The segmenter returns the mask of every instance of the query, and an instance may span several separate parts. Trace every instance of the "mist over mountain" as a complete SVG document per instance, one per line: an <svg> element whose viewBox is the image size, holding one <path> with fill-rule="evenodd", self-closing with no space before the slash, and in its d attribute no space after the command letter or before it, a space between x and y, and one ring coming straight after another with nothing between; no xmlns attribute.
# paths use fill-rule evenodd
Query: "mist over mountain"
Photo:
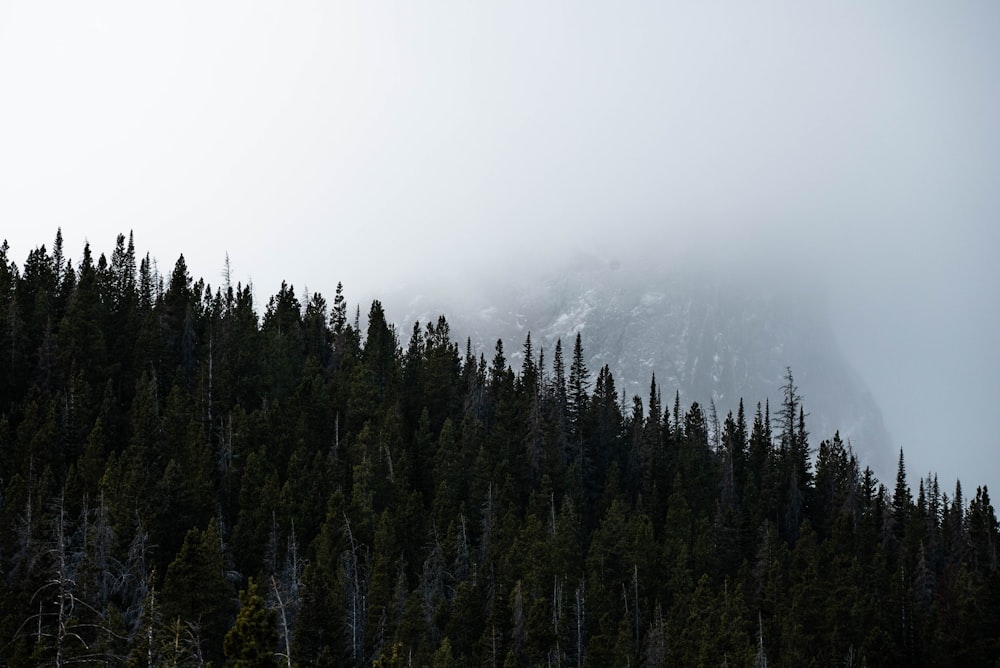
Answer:
<svg viewBox="0 0 1000 668"><path fill-rule="evenodd" d="M565 262L536 273L514 272L482 282L478 290L470 290L468 284L450 292L437 286L424 292L419 284L396 288L385 295L388 315L394 319L404 345L414 322L432 322L443 312L456 340L491 358L499 336L508 360L516 370L523 361L523 344L529 332L536 355L541 347L549 371L557 341L561 339L565 357L571 352L576 333L580 332L588 368L593 376L607 364L629 404L634 394L646 399L654 373L665 404L671 407L676 390L683 406L697 400L708 412L713 401L720 420L743 399L749 415L765 397L776 406L789 367L804 402L813 448L837 431L881 477L891 476L896 458L880 409L865 383L839 348L822 287L800 280L780 282L776 277L738 280L721 272L675 263L656 264L645 260L625 261L582 252Z"/></svg>

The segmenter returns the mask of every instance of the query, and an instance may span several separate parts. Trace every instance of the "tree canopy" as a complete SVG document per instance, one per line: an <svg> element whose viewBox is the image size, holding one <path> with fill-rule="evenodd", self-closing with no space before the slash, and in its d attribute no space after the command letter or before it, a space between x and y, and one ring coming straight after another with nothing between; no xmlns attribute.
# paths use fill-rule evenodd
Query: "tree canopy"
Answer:
<svg viewBox="0 0 1000 668"><path fill-rule="evenodd" d="M452 342L446 318L416 324L404 343L377 300L351 323L344 288L338 282L331 310L321 294L300 295L286 282L258 315L250 286L213 286L190 276L182 256L165 278L148 255L139 260L131 234L118 236L110 259L84 248L79 262L69 259L58 234L51 254L41 245L19 266L0 245L0 639L0 656L7 664L391 666L818 665L993 665L1000 654L1000 530L987 488L943 490L934 475L908 480L903 451L891 491L865 467L838 433L812 436L790 368L775 410L763 396L723 417L700 404L665 403L654 376L647 397L621 397L609 368L587 369L583 336L575 335L568 369L558 340L551 355L526 335L521 369L510 367L501 341L488 353Z"/></svg>

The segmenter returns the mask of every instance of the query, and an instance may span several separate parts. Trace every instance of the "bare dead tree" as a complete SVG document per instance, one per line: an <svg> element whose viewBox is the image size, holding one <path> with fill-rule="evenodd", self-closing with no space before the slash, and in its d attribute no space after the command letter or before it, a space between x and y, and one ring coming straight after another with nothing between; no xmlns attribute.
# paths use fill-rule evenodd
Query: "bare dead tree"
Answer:
<svg viewBox="0 0 1000 668"><path fill-rule="evenodd" d="M83 557L81 537L87 533L87 526L82 531L72 532L66 518L64 495L60 494L54 510L51 541L47 552L51 561L51 577L34 592L31 601L38 604L38 613L26 620L14 635L16 639L23 636L23 632L29 623L35 624L35 644L41 651L41 665L63 666L111 660L110 656L86 637L102 633L122 640L126 639L109 627L103 614L78 594L77 573ZM85 508L84 524L89 513ZM81 544L74 544L74 539ZM88 616L92 621L85 621Z"/></svg>
<svg viewBox="0 0 1000 668"><path fill-rule="evenodd" d="M552 599L552 620L553 636L555 640L555 645L549 654L549 664L558 667L562 665L561 632L561 625L563 613L562 606L563 602L562 587L558 576L554 576Z"/></svg>
<svg viewBox="0 0 1000 668"><path fill-rule="evenodd" d="M653 620L650 625L646 640L644 661L647 668L662 668L667 665L668 640L666 626L661 607L657 604L654 611Z"/></svg>
<svg viewBox="0 0 1000 668"><path fill-rule="evenodd" d="M301 604L300 587L304 564L300 556L293 522L287 542L287 547L283 566L280 572L271 574L271 590L268 597L268 607L278 612L279 617L281 641L284 651L278 653L278 657L284 660L287 666L294 665L292 656L291 643L295 618Z"/></svg>
<svg viewBox="0 0 1000 668"><path fill-rule="evenodd" d="M758 611L758 623L759 627L758 636L758 646L757 661L756 661L758 668L767 668L767 659L764 647L763 634L762 617L760 611Z"/></svg>
<svg viewBox="0 0 1000 668"><path fill-rule="evenodd" d="M277 602L277 608L279 612L281 627L281 633L284 649L284 653L279 653L279 657L284 659L288 667L293 665L291 646L291 635L289 618L288 617L286 604L282 597L280 588L276 577L272 575L271 580L273 593Z"/></svg>
<svg viewBox="0 0 1000 668"><path fill-rule="evenodd" d="M364 659L365 628L366 610L366 592L365 579L362 572L361 562L358 557L359 547L354 538L349 521L345 512L345 532L348 539L349 548L341 556L341 568L344 576L348 607L347 614L347 630L350 636L352 658L356 665L360 665Z"/></svg>
<svg viewBox="0 0 1000 668"><path fill-rule="evenodd" d="M582 667L584 663L584 638L585 616L585 597L584 584L582 581L577 587L575 593L575 605L574 605L576 645L576 664L578 668Z"/></svg>

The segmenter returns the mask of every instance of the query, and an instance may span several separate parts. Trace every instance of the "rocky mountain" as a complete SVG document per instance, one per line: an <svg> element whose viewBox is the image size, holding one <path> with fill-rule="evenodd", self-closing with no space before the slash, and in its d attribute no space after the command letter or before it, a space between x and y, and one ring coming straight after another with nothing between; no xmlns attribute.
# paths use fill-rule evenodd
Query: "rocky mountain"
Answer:
<svg viewBox="0 0 1000 668"><path fill-rule="evenodd" d="M862 380L840 351L821 290L794 280L719 278L719 272L644 264L633 265L589 255L537 276L516 273L478 285L465 285L453 290L401 288L384 297L389 317L396 319L403 345L415 321L425 323L445 313L454 338L491 358L499 336L511 365L520 367L524 339L530 331L535 352L542 348L549 366L557 339L562 339L567 365L576 333L580 332L588 368L594 375L606 363L629 400L635 393L646 399L653 373L667 406L678 390L684 407L696 400L707 409L713 401L721 419L744 398L747 413L751 416L757 401L779 404L787 369L791 368L805 407L813 447L839 429L858 455L884 479L894 474L895 457L879 408Z"/></svg>

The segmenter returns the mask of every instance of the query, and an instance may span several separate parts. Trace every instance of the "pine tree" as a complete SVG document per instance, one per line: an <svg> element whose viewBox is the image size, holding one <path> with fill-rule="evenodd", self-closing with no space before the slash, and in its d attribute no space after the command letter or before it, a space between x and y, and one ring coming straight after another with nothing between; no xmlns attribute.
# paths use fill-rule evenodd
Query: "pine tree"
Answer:
<svg viewBox="0 0 1000 668"><path fill-rule="evenodd" d="M227 659L225 665L234 668L277 668L278 663L275 657L275 650L278 640L277 622L275 613L265 607L263 598L259 592L257 584L252 577L248 582L247 589L239 593L240 609L233 626L226 635L224 641L224 652Z"/></svg>
<svg viewBox="0 0 1000 668"><path fill-rule="evenodd" d="M368 316L368 325L363 354L364 364L373 376L379 400L385 400L395 388L395 373L397 366L396 360L398 347L395 331L388 323L381 303L377 299L372 303Z"/></svg>
<svg viewBox="0 0 1000 668"><path fill-rule="evenodd" d="M168 388L177 373L182 381L186 383L192 379L195 362L195 348L197 341L195 329L193 305L196 297L193 287L193 281L188 271L184 256L180 255L175 265L163 300L160 334L162 338L161 366L157 369L162 389Z"/></svg>
<svg viewBox="0 0 1000 668"><path fill-rule="evenodd" d="M179 629L196 629L203 644L201 648L208 660L222 658L224 635L231 624L230 612L232 608L232 590L225 576L222 543L216 524L213 519L204 531L194 528L189 531L179 552L167 569L163 587L161 608L165 623Z"/></svg>
<svg viewBox="0 0 1000 668"><path fill-rule="evenodd" d="M910 519L913 502L912 495L906 481L906 470L904 460L903 450L900 448L895 488L892 501L892 512L893 532L897 541L902 539Z"/></svg>
<svg viewBox="0 0 1000 668"><path fill-rule="evenodd" d="M587 411L590 383L589 374L583 352L581 336L578 332L575 339L572 361L570 368L568 386L568 415L574 438L580 443L578 447L582 447L583 437L583 421Z"/></svg>
<svg viewBox="0 0 1000 668"><path fill-rule="evenodd" d="M561 425L565 423L568 407L568 398L566 382L565 366L563 359L561 339L557 339L553 360L553 375L552 379L556 413Z"/></svg>
<svg viewBox="0 0 1000 668"><path fill-rule="evenodd" d="M605 486L605 482L612 467L619 472L626 465L622 431L623 419L613 378L608 366L604 365L598 375L591 403L592 416L591 421L593 431L591 436L592 470L586 478L588 508L592 508ZM596 517L599 512L588 512L587 516Z"/></svg>
<svg viewBox="0 0 1000 668"><path fill-rule="evenodd" d="M783 536L793 542L797 536L800 523L808 509L811 473L808 444L808 433L805 428L805 415L790 367L786 371L786 383L782 386L783 400L778 416L779 438L779 486L778 491L782 507L780 528Z"/></svg>

